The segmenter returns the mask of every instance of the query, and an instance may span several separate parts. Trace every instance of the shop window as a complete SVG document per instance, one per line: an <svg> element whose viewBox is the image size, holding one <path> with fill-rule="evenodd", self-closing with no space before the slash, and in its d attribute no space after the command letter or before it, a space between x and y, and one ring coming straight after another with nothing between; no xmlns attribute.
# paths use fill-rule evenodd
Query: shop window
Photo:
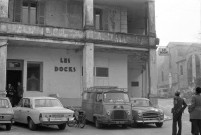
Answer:
<svg viewBox="0 0 201 135"><path fill-rule="evenodd" d="M109 77L109 69L104 67L96 67L96 77Z"/></svg>
<svg viewBox="0 0 201 135"><path fill-rule="evenodd" d="M27 91L42 91L42 86L41 88L42 84L42 63L38 63L28 62L27 67Z"/></svg>
<svg viewBox="0 0 201 135"><path fill-rule="evenodd" d="M35 0L15 0L14 7L14 22L21 22L25 24L44 24L45 22L44 15L45 17L45 3L41 1Z"/></svg>

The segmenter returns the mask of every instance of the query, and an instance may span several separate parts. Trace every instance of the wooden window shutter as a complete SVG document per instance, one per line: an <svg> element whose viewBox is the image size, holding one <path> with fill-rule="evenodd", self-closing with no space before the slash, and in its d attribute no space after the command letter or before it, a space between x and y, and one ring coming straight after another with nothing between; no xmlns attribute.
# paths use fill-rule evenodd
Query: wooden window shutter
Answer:
<svg viewBox="0 0 201 135"><path fill-rule="evenodd" d="M38 21L37 19L38 24L45 24L45 2L39 1L38 4L38 9L37 13L38 17Z"/></svg>
<svg viewBox="0 0 201 135"><path fill-rule="evenodd" d="M22 18L21 12L22 10L22 0L15 0L14 3L14 20L12 21L17 22L21 22Z"/></svg>
<svg viewBox="0 0 201 135"><path fill-rule="evenodd" d="M101 11L103 11L102 14L102 24L103 30L109 31L108 30L108 18L109 10L106 8Z"/></svg>

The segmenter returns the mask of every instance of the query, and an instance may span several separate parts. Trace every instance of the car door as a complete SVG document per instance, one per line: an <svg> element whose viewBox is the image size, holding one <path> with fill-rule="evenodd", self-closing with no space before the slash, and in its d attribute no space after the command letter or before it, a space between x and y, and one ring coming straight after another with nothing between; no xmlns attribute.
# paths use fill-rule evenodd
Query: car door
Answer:
<svg viewBox="0 0 201 135"><path fill-rule="evenodd" d="M14 114L14 120L18 122L21 122L21 117L20 119L21 115L21 111L23 104L23 99L21 99L17 106L13 108Z"/></svg>
<svg viewBox="0 0 201 135"><path fill-rule="evenodd" d="M27 123L27 117L29 116L30 112L30 106L31 108L30 99L28 98L24 98L23 106L21 110L21 118L20 116L22 123Z"/></svg>

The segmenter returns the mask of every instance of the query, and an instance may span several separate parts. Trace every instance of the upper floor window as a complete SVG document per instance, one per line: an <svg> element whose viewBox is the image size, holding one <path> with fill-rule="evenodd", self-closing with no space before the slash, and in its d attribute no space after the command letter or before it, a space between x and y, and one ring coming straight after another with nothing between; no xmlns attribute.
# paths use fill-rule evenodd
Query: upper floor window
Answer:
<svg viewBox="0 0 201 135"><path fill-rule="evenodd" d="M94 11L94 16L95 14L94 19L95 25L95 29L100 30L104 29L102 27L102 10L97 8L95 8Z"/></svg>
<svg viewBox="0 0 201 135"><path fill-rule="evenodd" d="M13 21L16 22L21 22L25 24L45 24L45 18L44 20L45 14L45 5L43 1L33 0L15 0L14 7L14 16Z"/></svg>

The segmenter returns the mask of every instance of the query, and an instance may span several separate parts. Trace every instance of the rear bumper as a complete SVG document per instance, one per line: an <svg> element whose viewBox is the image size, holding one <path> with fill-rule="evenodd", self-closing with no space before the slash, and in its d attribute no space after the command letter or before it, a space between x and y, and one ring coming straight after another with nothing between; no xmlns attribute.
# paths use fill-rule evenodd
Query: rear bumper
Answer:
<svg viewBox="0 0 201 135"><path fill-rule="evenodd" d="M40 122L41 125L57 125L67 123L68 118L67 120L67 118L55 119L53 120L49 118L47 119L41 119Z"/></svg>
<svg viewBox="0 0 201 135"><path fill-rule="evenodd" d="M13 124L15 122L13 121L0 121L0 124Z"/></svg>
<svg viewBox="0 0 201 135"><path fill-rule="evenodd" d="M67 121L50 121L52 122L48 121L46 122L41 122L40 125L57 125L67 123Z"/></svg>

